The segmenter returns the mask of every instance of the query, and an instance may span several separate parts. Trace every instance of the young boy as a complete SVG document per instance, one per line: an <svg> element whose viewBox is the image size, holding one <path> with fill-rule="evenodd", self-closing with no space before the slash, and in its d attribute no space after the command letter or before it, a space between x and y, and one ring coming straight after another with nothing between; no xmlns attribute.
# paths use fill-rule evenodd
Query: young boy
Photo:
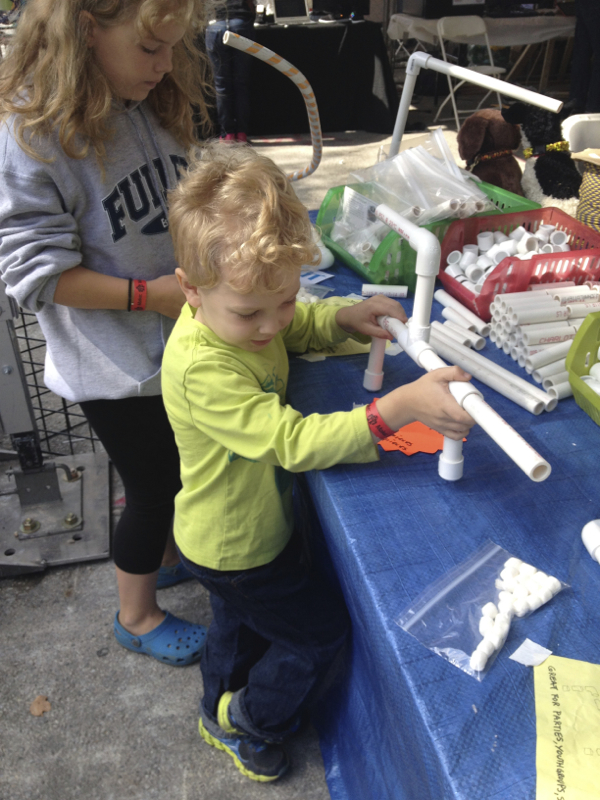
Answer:
<svg viewBox="0 0 600 800"><path fill-rule="evenodd" d="M292 523L292 472L377 460L376 437L417 419L458 440L474 423L448 393L449 380L467 380L469 375L454 367L437 371L396 389L366 408L305 417L284 402L289 368L286 350L300 352L341 342L356 333L391 338L377 325L376 316L385 314L407 320L399 303L381 296L358 303L296 305L301 266L317 258L307 213L282 172L271 161L245 146L208 146L171 195L170 223L179 267L176 271L187 301L167 344L162 368L164 400L180 452L183 490L177 495L174 533L184 564L210 592L213 615L201 664L204 686L199 729L204 740L231 755L240 771L254 780L272 781L284 773L289 761L280 743L298 727L300 715L309 706L346 637L349 625L343 601L303 563Z"/></svg>

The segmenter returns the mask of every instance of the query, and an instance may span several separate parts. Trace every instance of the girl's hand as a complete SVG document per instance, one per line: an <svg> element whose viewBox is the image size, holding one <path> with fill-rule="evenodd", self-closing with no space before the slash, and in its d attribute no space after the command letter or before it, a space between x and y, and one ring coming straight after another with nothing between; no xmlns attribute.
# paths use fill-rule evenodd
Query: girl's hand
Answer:
<svg viewBox="0 0 600 800"><path fill-rule="evenodd" d="M165 316L175 319L179 317L182 307L185 301L185 296L182 291L176 276L173 274L163 276L147 282L147 297L146 310L159 312Z"/></svg>
<svg viewBox="0 0 600 800"><path fill-rule="evenodd" d="M382 328L377 322L377 316L389 316L406 323L407 317L400 303L383 295L376 295L364 301L351 306L340 308L336 315L336 323L349 334L357 333L389 340L393 340L392 334Z"/></svg>

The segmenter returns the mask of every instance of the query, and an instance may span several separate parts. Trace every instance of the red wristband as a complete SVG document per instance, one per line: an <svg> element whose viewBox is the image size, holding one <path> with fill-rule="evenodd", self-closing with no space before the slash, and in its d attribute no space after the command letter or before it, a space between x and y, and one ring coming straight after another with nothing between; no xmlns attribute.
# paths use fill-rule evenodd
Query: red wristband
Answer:
<svg viewBox="0 0 600 800"><path fill-rule="evenodd" d="M131 310L138 311L144 311L146 307L147 293L147 282L144 280L133 279L133 298L131 304Z"/></svg>
<svg viewBox="0 0 600 800"><path fill-rule="evenodd" d="M386 438L395 433L383 420L378 412L375 399L366 408L367 421L371 431L377 438L381 439Z"/></svg>

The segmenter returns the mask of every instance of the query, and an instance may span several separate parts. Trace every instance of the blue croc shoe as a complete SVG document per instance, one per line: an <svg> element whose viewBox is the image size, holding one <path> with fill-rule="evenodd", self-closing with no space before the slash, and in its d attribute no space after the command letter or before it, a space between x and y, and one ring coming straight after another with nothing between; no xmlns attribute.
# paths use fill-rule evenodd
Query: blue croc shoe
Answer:
<svg viewBox="0 0 600 800"><path fill-rule="evenodd" d="M157 589L167 588L181 582L194 579L194 577L181 562L180 562L172 566L161 566L159 570L157 582Z"/></svg>
<svg viewBox="0 0 600 800"><path fill-rule="evenodd" d="M117 642L129 650L149 655L162 662L175 666L187 666L200 660L207 633L206 626L198 625L180 619L167 612L164 621L153 630L146 634L137 637L129 632L118 622L118 611L114 621L114 631Z"/></svg>

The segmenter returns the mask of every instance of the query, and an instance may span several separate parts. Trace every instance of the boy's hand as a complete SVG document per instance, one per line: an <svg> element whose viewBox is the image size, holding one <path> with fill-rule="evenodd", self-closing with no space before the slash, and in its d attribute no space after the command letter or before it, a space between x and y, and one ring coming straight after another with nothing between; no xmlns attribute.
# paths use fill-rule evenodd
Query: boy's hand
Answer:
<svg viewBox="0 0 600 800"><path fill-rule="evenodd" d="M424 375L414 382L401 386L377 400L377 408L381 417L390 428L397 430L405 425L418 420L433 429L452 439L459 440L466 436L475 422L469 414L462 409L451 394L447 384L451 381L469 381L471 376L457 366L438 369Z"/></svg>
<svg viewBox="0 0 600 800"><path fill-rule="evenodd" d="M404 323L408 322L407 317L400 303L383 295L376 295L364 301L351 306L340 308L336 315L336 323L348 333L359 333L392 341L394 337L377 323L377 316L389 316L397 319Z"/></svg>

